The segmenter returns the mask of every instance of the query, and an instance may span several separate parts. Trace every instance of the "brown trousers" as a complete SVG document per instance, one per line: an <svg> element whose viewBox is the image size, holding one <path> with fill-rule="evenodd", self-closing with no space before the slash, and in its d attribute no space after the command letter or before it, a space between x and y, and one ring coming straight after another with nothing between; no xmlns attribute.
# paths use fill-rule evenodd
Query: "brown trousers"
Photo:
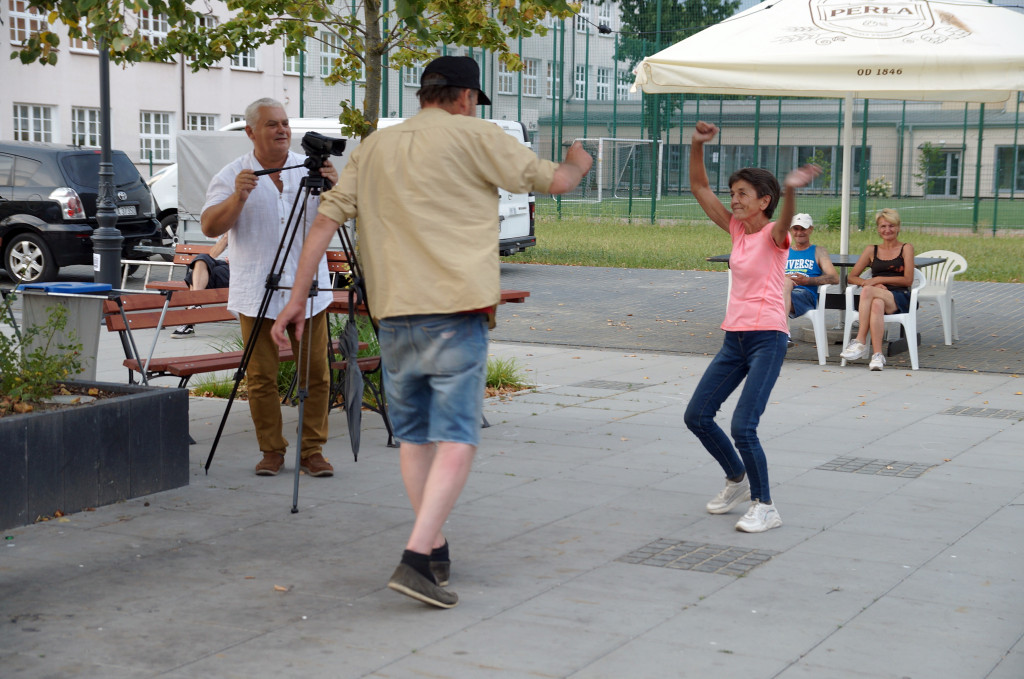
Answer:
<svg viewBox="0 0 1024 679"><path fill-rule="evenodd" d="M327 346L328 338L327 312L323 311L306 320L301 356L294 335L289 331L293 353L299 357L296 363L300 387L308 388L308 395L305 401L301 437L301 459L321 452L328 435L328 413L330 382ZM285 453L288 443L282 432L281 398L278 391L279 351L270 334L273 319L265 319L261 325L246 372L250 411L255 428L259 447L262 452ZM239 314L243 340L247 342L255 324L255 318ZM307 385L306 357L310 357Z"/></svg>

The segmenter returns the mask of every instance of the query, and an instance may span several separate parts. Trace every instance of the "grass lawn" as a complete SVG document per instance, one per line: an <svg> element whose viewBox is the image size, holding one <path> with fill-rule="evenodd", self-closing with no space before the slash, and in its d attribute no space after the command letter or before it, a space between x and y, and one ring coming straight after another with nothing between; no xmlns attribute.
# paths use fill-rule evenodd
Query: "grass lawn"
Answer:
<svg viewBox="0 0 1024 679"><path fill-rule="evenodd" d="M624 220L620 218L562 217L538 215L536 227L538 245L525 252L503 259L509 262L633 268L688 270L724 270L726 265L708 263L706 257L728 253L731 247L729 235L704 218L698 222L683 220L663 220L653 225L646 219ZM950 250L965 256L969 269L956 280L1003 282L1024 282L1024 238L965 232L952 235L924 233L905 223L901 235L905 241L912 243L918 253L930 250ZM839 253L839 229L816 227L812 242L823 246L833 253ZM862 231L852 228L850 240L850 253L860 253L867 245L881 242L873 228Z"/></svg>

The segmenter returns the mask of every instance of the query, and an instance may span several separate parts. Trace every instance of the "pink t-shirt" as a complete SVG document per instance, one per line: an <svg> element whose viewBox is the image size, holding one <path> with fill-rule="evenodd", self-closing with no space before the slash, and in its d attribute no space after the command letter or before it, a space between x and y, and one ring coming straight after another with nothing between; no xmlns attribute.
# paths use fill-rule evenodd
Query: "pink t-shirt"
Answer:
<svg viewBox="0 0 1024 679"><path fill-rule="evenodd" d="M784 270L790 244L788 234L783 245L777 245L771 235L773 223L769 223L757 233L747 234L743 222L731 217L729 229L733 244L729 262L732 277L730 294L725 319L721 327L727 331L756 331L775 330L789 334L783 297L784 283Z"/></svg>

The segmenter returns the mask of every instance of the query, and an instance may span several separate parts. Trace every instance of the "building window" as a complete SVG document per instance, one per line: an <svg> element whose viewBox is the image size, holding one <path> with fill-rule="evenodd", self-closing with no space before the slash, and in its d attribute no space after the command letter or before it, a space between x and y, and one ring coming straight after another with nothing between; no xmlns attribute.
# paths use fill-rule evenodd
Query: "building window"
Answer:
<svg viewBox="0 0 1024 679"><path fill-rule="evenodd" d="M1024 147L1004 146L996 146L996 187L998 192L1024 192Z"/></svg>
<svg viewBox="0 0 1024 679"><path fill-rule="evenodd" d="M245 119L244 114L230 114L230 121L231 123L244 121Z"/></svg>
<svg viewBox="0 0 1024 679"><path fill-rule="evenodd" d="M230 59L231 67L238 70L248 70L253 71L257 70L257 63L256 52L253 48L233 54Z"/></svg>
<svg viewBox="0 0 1024 679"><path fill-rule="evenodd" d="M215 131L217 128L217 116L212 114L199 114L191 113L187 115L186 129L196 131Z"/></svg>
<svg viewBox="0 0 1024 679"><path fill-rule="evenodd" d="M587 99L587 69L586 65L580 64L575 65L574 82L574 98L581 100Z"/></svg>
<svg viewBox="0 0 1024 679"><path fill-rule="evenodd" d="M80 38L69 38L69 47L72 52L81 52L94 54L98 53L95 42L89 36L84 39Z"/></svg>
<svg viewBox="0 0 1024 679"><path fill-rule="evenodd" d="M610 100L610 85L611 69L605 68L598 68L596 72L595 93L595 99L600 100Z"/></svg>
<svg viewBox="0 0 1024 679"><path fill-rule="evenodd" d="M553 98L556 96L558 87L560 82L560 73L556 67L555 62L548 62L547 66L546 85L546 98Z"/></svg>
<svg viewBox="0 0 1024 679"><path fill-rule="evenodd" d="M144 162L149 161L172 162L171 147L172 137L171 114L166 112L151 112L141 111L140 116L140 160Z"/></svg>
<svg viewBox="0 0 1024 679"><path fill-rule="evenodd" d="M607 26L609 29L613 29L613 14L612 7L610 2L605 2L598 6L598 24ZM599 34L605 37L612 37L613 33Z"/></svg>
<svg viewBox="0 0 1024 679"><path fill-rule="evenodd" d="M404 67L402 70L404 85L412 87L419 87L421 80L425 64L420 63L410 67Z"/></svg>
<svg viewBox="0 0 1024 679"><path fill-rule="evenodd" d="M523 60L522 92L524 96L531 96L535 97L539 95L538 88L539 60L528 58Z"/></svg>
<svg viewBox="0 0 1024 679"><path fill-rule="evenodd" d="M632 98L630 90L634 80L632 73L628 71L618 71L617 76L616 95L618 99L623 100Z"/></svg>
<svg viewBox="0 0 1024 679"><path fill-rule="evenodd" d="M13 138L17 141L25 141L54 142L53 129L54 107L41 105L23 104L13 104Z"/></svg>
<svg viewBox="0 0 1024 679"><path fill-rule="evenodd" d="M326 77L330 75L334 68L335 62L341 57L341 38L337 35L332 33L322 32L320 35L321 46L320 63L320 73L322 77Z"/></svg>
<svg viewBox="0 0 1024 679"><path fill-rule="evenodd" d="M509 70L507 66L499 60L497 71L497 90L498 94L512 95L516 93L515 88L515 84L516 74Z"/></svg>
<svg viewBox="0 0 1024 679"><path fill-rule="evenodd" d="M208 15L200 15L196 17L195 24L198 30L207 30L215 28L218 24L218 20L215 16L207 14ZM186 63L192 63L195 57L191 56L186 57ZM220 68L220 63L216 64L211 64L210 68Z"/></svg>
<svg viewBox="0 0 1024 679"><path fill-rule="evenodd" d="M589 33L590 24L589 20L591 11L589 2L582 2L579 12L576 14L574 22L575 24L575 29L577 33Z"/></svg>
<svg viewBox="0 0 1024 679"><path fill-rule="evenodd" d="M12 45L19 45L24 43L35 33L43 31L49 27L45 17L39 14L35 8L29 6L27 0L9 0L9 10L10 38Z"/></svg>
<svg viewBox="0 0 1024 679"><path fill-rule="evenodd" d="M166 39L169 28L168 22L165 16L154 13L149 10L141 10L138 15L139 27L139 31L143 39L155 46L162 44Z"/></svg>
<svg viewBox="0 0 1024 679"><path fill-rule="evenodd" d="M72 108L72 143L78 146L95 148L101 146L100 109L86 108Z"/></svg>

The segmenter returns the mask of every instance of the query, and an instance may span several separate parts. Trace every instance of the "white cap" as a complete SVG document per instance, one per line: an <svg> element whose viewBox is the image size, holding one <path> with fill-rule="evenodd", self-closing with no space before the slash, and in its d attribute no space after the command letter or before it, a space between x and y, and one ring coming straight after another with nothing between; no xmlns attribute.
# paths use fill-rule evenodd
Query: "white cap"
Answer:
<svg viewBox="0 0 1024 679"><path fill-rule="evenodd" d="M810 215L806 213L798 213L792 219L791 226L799 226L805 228L810 228L814 226L813 221Z"/></svg>

